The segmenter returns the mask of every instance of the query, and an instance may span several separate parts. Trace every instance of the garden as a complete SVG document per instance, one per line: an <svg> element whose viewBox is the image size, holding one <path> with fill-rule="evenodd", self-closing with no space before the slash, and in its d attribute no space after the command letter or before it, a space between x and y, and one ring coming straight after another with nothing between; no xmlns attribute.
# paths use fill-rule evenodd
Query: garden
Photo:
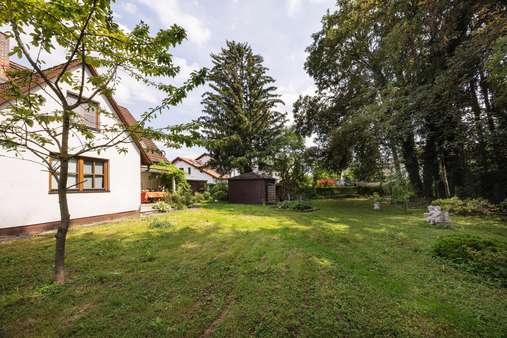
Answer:
<svg viewBox="0 0 507 338"><path fill-rule="evenodd" d="M50 269L54 236L46 235L0 242L0 320L1 334L7 336L266 336L360 336L371 335L394 336L502 336L507 330L506 246L507 224L500 216L464 216L452 214L452 228L442 228L425 223L422 209L383 204L381 210L373 210L371 199L321 199L310 201L315 211L303 212L283 208L226 204L219 202L202 203L199 208L190 208L145 218L71 229L68 240L68 279L65 285L53 284Z"/></svg>

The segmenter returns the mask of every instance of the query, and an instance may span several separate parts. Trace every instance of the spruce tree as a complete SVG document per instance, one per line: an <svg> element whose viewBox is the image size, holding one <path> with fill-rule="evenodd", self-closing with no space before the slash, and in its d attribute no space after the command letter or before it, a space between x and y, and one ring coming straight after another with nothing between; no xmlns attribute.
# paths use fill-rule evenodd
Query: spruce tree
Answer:
<svg viewBox="0 0 507 338"><path fill-rule="evenodd" d="M286 114L276 110L283 103L275 92L274 79L267 74L268 69L264 66L262 56L254 54L250 46L246 43L228 42L220 53L211 55L213 66L208 75L208 82L210 90L203 95L203 102L205 116L201 117L202 128L207 147L213 159L211 164L224 172L237 169L242 173L257 170L264 170L269 169L273 162L273 156L277 150Z"/></svg>

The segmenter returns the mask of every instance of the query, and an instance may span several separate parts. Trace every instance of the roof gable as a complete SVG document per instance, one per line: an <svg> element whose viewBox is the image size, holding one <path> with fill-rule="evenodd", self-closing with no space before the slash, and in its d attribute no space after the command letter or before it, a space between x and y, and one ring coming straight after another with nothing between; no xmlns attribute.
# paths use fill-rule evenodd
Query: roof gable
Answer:
<svg viewBox="0 0 507 338"><path fill-rule="evenodd" d="M141 155L141 163L147 165L162 161L167 161L165 157L155 144L151 140L145 139L140 139L134 135L131 136ZM106 99L113 109L122 123L128 127L134 126L137 122L127 108L118 105L112 96L103 94ZM23 78L12 79L20 88L21 93L26 93L45 84L45 81L39 74L34 74L31 79ZM15 97L10 96L8 91L10 86L10 82L0 83L0 107ZM46 77L51 80L57 77L65 68L66 62L59 65L43 70ZM12 71L26 70L27 68L11 61L9 65ZM79 60L70 61L67 71L70 71L83 64ZM93 76L98 76L97 70L89 64L84 64ZM144 141L148 146L144 148L140 141ZM152 155L158 153L157 155Z"/></svg>

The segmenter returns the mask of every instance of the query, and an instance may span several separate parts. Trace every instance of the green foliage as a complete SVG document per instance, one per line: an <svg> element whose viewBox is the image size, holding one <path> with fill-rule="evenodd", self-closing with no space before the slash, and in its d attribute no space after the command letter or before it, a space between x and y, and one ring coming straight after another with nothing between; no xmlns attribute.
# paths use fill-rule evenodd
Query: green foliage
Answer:
<svg viewBox="0 0 507 338"><path fill-rule="evenodd" d="M172 225L168 220L158 219L160 218L155 218L149 223L150 228L154 228L158 229L161 228L165 228L172 227Z"/></svg>
<svg viewBox="0 0 507 338"><path fill-rule="evenodd" d="M483 239L475 236L465 235L454 235L439 239L433 246L432 251L435 256L446 260L456 267L472 272L499 282L503 287L507 287L507 244L503 242L487 239Z"/></svg>
<svg viewBox="0 0 507 338"><path fill-rule="evenodd" d="M204 193L200 193L198 192L194 194L194 202L197 203L202 203L208 200L205 197Z"/></svg>
<svg viewBox="0 0 507 338"><path fill-rule="evenodd" d="M283 103L275 92L274 81L267 73L268 69L263 64L263 58L259 55L255 55L248 44L227 41L226 46L217 54L211 54L213 66L208 75L207 79L210 85L210 90L204 94L203 104L205 116L201 118L203 134L206 140L206 146L212 155L211 166L225 172L238 167L242 173L252 171L256 165L260 169L264 169L272 165L272 157L277 151L279 147L279 139L285 119L285 114L276 111L277 106Z"/></svg>
<svg viewBox="0 0 507 338"><path fill-rule="evenodd" d="M304 136L316 136L317 149L316 158L322 167L335 171L350 168L358 180L380 180L387 173L407 174L413 193L425 197L461 195L465 197L481 196L497 203L507 197L507 89L506 80L507 68L505 60L506 43L505 30L498 28L507 26L507 8L502 1L465 3L443 0L416 2L408 0L392 1L370 1L338 0L334 10L323 15L321 30L313 35L313 43L309 46L305 69L314 80L317 89L314 95L301 97L294 105L294 113L297 129Z"/></svg>
<svg viewBox="0 0 507 338"><path fill-rule="evenodd" d="M158 201L153 205L153 209L155 209L161 212L168 212L172 210L171 204L168 203L163 201Z"/></svg>
<svg viewBox="0 0 507 338"><path fill-rule="evenodd" d="M295 200L291 201L283 201L279 203L275 206L279 209L288 209L298 211L310 211L314 210L311 202L307 200Z"/></svg>
<svg viewBox="0 0 507 338"><path fill-rule="evenodd" d="M504 200L496 206L497 210L500 214L507 215L507 198Z"/></svg>
<svg viewBox="0 0 507 338"><path fill-rule="evenodd" d="M481 198L471 199L465 199L463 200L457 197L453 197L448 199L439 199L432 201L432 205L440 206L442 209L458 215L487 215L491 213L495 210L494 206L486 200Z"/></svg>
<svg viewBox="0 0 507 338"><path fill-rule="evenodd" d="M338 186L340 187L334 186L336 187L318 187L313 189L314 195L312 196L319 198L343 198L358 197L359 195L358 191L358 187L352 186Z"/></svg>
<svg viewBox="0 0 507 338"><path fill-rule="evenodd" d="M209 194L210 192L210 199L214 201L228 201L228 187L227 183L217 183L210 187Z"/></svg>
<svg viewBox="0 0 507 338"><path fill-rule="evenodd" d="M280 138L280 147L274 156L272 169L276 172L279 177L278 184L280 188L280 194L283 199L287 198L289 195L294 196L301 193L311 185L311 183L306 173L308 165L305 162L305 146L304 139L302 136L295 132L293 128L284 128Z"/></svg>
<svg viewBox="0 0 507 338"><path fill-rule="evenodd" d="M167 195L164 201L172 207L178 210L181 210L187 207L191 207L194 205L195 201L194 196L193 196L191 191L187 191L183 190L181 192L179 191L176 193L172 193Z"/></svg>
<svg viewBox="0 0 507 338"><path fill-rule="evenodd" d="M173 179L174 177L177 188L181 186L187 187L188 183L186 179L185 173L173 164L169 162L160 162L155 165L150 166L154 169L162 170L163 174L156 174L160 176L161 183L167 188L170 192L172 188Z"/></svg>

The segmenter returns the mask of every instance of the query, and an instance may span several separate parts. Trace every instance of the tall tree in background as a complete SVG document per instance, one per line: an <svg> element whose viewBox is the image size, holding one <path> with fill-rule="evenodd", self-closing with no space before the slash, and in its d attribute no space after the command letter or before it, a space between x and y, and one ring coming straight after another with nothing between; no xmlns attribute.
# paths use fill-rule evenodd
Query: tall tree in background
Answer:
<svg viewBox="0 0 507 338"><path fill-rule="evenodd" d="M263 58L253 53L251 47L246 43L238 43L233 41L227 43L220 53L211 55L213 66L208 75L210 90L204 94L203 104L205 116L201 118L202 128L208 149L212 156L213 165L225 172L236 169L243 173L258 169L268 169L272 164L272 156L276 153L282 128L285 121L285 115L277 111L277 107L283 103L275 92L274 79L267 74L268 69L263 65Z"/></svg>
<svg viewBox="0 0 507 338"><path fill-rule="evenodd" d="M305 139L295 131L294 128L284 128L279 142L280 148L273 158L273 165L272 169L276 172L279 178L279 183L281 190L281 195L284 200L302 191L307 182L307 170L305 158Z"/></svg>
<svg viewBox="0 0 507 338"><path fill-rule="evenodd" d="M507 6L499 1L428 1L363 2L339 0L336 11L323 16L323 29L313 36L314 42L308 49L309 54L305 67L315 81L318 90L314 96L300 98L295 107L296 125L304 135L316 134L324 162L330 167L344 167L355 161L365 169L381 168L388 160L396 171L405 171L416 194L430 198L456 195L464 197L483 196L495 201L507 198L507 88L505 78L507 63L506 56Z"/></svg>
<svg viewBox="0 0 507 338"><path fill-rule="evenodd" d="M65 252L66 238L72 212L69 208L67 194L73 186L69 177L69 162L77 156L112 148L120 152L126 151L125 143L132 142L132 137L146 137L160 140L170 145L192 140L183 133L184 127L165 128L158 130L148 127L147 123L155 118L166 108L179 103L191 89L203 82L205 71L194 72L189 80L181 87L175 87L164 80L175 77L179 70L173 63L169 49L181 43L186 37L185 31L176 25L150 36L149 27L141 22L128 34L113 20L111 0L9 0L0 2L0 25L9 27L8 35L15 40L13 52L26 62L30 67L9 74L9 80L1 85L7 88L9 105L0 111L0 147L18 158L40 163L57 181L60 221L56 235L55 254L55 281L63 284L65 280ZM143 113L137 125L127 126L103 108L98 112L117 121L114 125L99 126L100 132L94 132L80 122L75 111L84 107L99 109L93 102L94 97L111 96L117 86L121 72L163 92L166 96L159 105ZM46 62L42 56L54 53L58 49L63 49L66 57L60 67L44 69ZM47 96L58 107L50 110L45 105ZM88 67L98 68L101 73L86 75ZM74 97L67 96L67 89L78 94ZM27 86L34 89L27 92L21 89ZM84 92L92 93L85 98ZM152 79L158 76L159 82Z"/></svg>

